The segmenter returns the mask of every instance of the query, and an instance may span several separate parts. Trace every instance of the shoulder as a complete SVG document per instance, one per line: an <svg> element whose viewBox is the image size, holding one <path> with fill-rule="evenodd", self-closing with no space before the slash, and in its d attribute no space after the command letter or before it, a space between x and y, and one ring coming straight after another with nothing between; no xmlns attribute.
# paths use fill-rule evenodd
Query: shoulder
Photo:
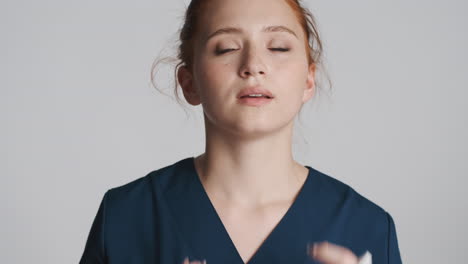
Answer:
<svg viewBox="0 0 468 264"><path fill-rule="evenodd" d="M142 204L149 203L155 198L154 196L160 194L159 190L166 187L175 177L178 173L178 170L184 162L186 163L190 158L186 158L152 171L143 176L122 185L111 188L106 191L104 197L106 201L107 207L118 207L122 209L128 208L134 206L141 206Z"/></svg>
<svg viewBox="0 0 468 264"><path fill-rule="evenodd" d="M401 264L401 259L398 246L395 223L390 213L381 206L357 191L348 184L322 172L314 170L314 187L311 189L316 193L312 196L315 201L311 203L315 213L321 215L321 226L330 226L329 230L333 230L330 239L346 246L361 254L367 250L372 252L372 259L379 263L388 263Z"/></svg>
<svg viewBox="0 0 468 264"><path fill-rule="evenodd" d="M320 199L325 201L339 209L348 213L350 217L372 219L377 222L384 223L388 221L387 211L381 206L369 198L359 192L354 188L348 184L328 174L312 168L315 178L316 187L315 191L319 193Z"/></svg>

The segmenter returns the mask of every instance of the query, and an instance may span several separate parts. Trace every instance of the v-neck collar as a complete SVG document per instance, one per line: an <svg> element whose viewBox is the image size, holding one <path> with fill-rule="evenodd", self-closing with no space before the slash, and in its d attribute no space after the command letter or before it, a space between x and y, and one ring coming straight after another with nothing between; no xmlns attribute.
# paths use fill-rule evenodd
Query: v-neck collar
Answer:
<svg viewBox="0 0 468 264"><path fill-rule="evenodd" d="M189 157L180 161L176 164L174 173L170 180L169 188L164 193L182 239L185 240L187 246L192 250L195 257L201 260L206 259L208 263L245 264L241 257L204 188L195 167L194 157ZM306 247L311 233L300 228L308 226L307 221L311 216L312 197L314 184L315 170L308 166L304 166L309 170L307 177L295 199L284 215L247 263L251 264L274 263L303 263L307 260Z"/></svg>

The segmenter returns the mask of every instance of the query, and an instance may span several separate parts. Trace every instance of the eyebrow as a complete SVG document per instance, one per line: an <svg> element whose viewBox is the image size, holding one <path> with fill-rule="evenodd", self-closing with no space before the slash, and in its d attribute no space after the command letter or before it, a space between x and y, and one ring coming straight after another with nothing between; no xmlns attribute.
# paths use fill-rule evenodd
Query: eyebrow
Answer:
<svg viewBox="0 0 468 264"><path fill-rule="evenodd" d="M209 35L206 39L206 41L218 35L225 34L242 33L243 31L242 29L234 27L225 27L227 28L222 28L217 30ZM285 26L267 26L262 29L262 32L285 32L294 35L297 39L298 37L294 31Z"/></svg>

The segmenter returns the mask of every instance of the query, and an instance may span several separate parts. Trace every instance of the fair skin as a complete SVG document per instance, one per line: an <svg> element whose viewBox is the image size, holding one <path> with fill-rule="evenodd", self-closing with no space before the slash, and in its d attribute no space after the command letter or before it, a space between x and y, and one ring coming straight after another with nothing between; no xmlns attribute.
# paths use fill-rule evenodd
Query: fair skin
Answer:
<svg viewBox="0 0 468 264"><path fill-rule="evenodd" d="M211 0L209 13L205 11L199 22L201 26L194 42L194 59L192 70L181 66L177 76L186 100L193 105L203 105L206 139L205 153L195 158L195 166L205 189L242 259L246 264L264 240L278 223L291 205L307 177L308 169L295 161L292 155L292 140L294 120L300 109L314 94L315 65L308 65L304 40L306 36L291 9L284 0ZM346 264L357 263L357 258L348 249L324 243L317 245L314 257L323 263ZM274 96L270 103L260 106L249 106L238 103L237 94L243 87L257 85L270 91ZM226 32L208 38L213 32L230 26L239 30ZM291 31L274 29L266 32L262 29L269 26L283 26ZM277 48L288 49L288 51L272 50ZM224 53L216 53L221 50L228 50Z"/></svg>

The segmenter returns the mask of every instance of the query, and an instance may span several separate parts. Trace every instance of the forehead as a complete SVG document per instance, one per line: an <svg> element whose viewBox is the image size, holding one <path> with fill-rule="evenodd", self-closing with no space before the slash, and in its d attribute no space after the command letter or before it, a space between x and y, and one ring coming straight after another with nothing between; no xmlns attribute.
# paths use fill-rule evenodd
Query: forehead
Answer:
<svg viewBox="0 0 468 264"><path fill-rule="evenodd" d="M201 14L199 24L199 29L202 39L206 39L212 33L221 28L230 28L228 27L240 28L244 33L264 32L265 27L274 26L284 26L294 31L298 38L302 38L301 26L294 12L285 0L209 0Z"/></svg>

